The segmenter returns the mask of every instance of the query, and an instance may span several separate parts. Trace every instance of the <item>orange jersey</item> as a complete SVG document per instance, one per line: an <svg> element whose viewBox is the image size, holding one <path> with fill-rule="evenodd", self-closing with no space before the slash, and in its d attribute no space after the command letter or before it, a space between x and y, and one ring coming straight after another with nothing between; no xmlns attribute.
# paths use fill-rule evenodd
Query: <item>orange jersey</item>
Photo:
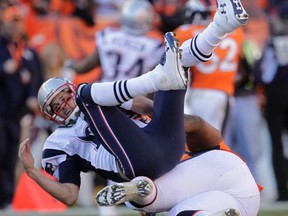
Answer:
<svg viewBox="0 0 288 216"><path fill-rule="evenodd" d="M241 54L242 50L242 46L244 39L244 33L242 29L238 27L233 33L228 34L226 38L222 40L218 47L215 49L211 58L208 62L203 62L195 66L191 67L192 77L191 87L196 88L200 88L220 90L225 92L230 95L233 95L234 91L234 79L236 75L239 63L239 58ZM180 43L180 45L186 40L190 39L198 34L206 28L205 26L194 25L183 25L175 30L176 36Z"/></svg>
<svg viewBox="0 0 288 216"><path fill-rule="evenodd" d="M163 42L164 45L164 35L159 29L155 28L153 29L146 34L147 37L149 37L153 38L158 39Z"/></svg>

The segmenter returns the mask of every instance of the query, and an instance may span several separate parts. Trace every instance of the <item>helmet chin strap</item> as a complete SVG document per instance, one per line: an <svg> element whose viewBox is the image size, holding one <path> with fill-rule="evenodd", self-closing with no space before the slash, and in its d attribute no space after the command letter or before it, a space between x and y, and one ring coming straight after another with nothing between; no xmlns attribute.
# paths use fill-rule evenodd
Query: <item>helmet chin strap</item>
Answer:
<svg viewBox="0 0 288 216"><path fill-rule="evenodd" d="M75 123L80 114L80 110L77 105L74 110L69 117L65 120L64 125L66 126L71 125Z"/></svg>

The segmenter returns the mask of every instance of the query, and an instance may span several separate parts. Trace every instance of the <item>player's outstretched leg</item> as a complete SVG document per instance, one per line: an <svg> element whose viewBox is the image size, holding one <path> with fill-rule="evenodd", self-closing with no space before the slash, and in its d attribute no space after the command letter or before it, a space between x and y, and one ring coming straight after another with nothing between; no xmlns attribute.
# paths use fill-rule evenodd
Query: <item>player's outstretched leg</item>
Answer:
<svg viewBox="0 0 288 216"><path fill-rule="evenodd" d="M172 32L167 32L164 37L165 43L165 51L159 64L152 70L138 77L126 80L122 80L114 82L108 82L88 84L80 84L77 89L77 97L83 102L88 103L92 103L104 106L113 106L121 104L137 96L145 95L151 93L158 92L156 91L177 90L186 89L188 82L188 77L187 73L182 66L180 48L179 50L178 44Z"/></svg>
<svg viewBox="0 0 288 216"><path fill-rule="evenodd" d="M231 32L240 26L245 25L247 24L249 16L242 5L241 1L239 0L217 0L217 11L214 17L214 21L217 26L227 33Z"/></svg>
<svg viewBox="0 0 288 216"><path fill-rule="evenodd" d="M240 214L237 210L233 208L228 208L230 209L226 209L215 213L210 214L209 216L240 216Z"/></svg>
<svg viewBox="0 0 288 216"><path fill-rule="evenodd" d="M217 10L214 16L214 20L199 34L193 38L185 41L180 47L183 51L182 62L183 66L188 67L194 66L201 62L206 62L210 59L214 50L226 36L226 35L234 30L239 27L247 24L249 17L247 13L242 5L240 0L216 0L217 4Z"/></svg>
<svg viewBox="0 0 288 216"><path fill-rule="evenodd" d="M165 41L165 51L160 61L160 62L152 72L151 70L151 75L154 80L156 80L157 85L160 91L161 90L173 90L186 89L188 82L188 75L187 73L182 66L181 59L181 54L178 46L178 42L176 41L174 37L174 33L170 32L167 32L164 37Z"/></svg>
<svg viewBox="0 0 288 216"><path fill-rule="evenodd" d="M148 181L144 179L139 179L139 180L123 183L118 183L111 185L107 186L97 193L96 198L97 203L101 206L109 206L118 205L123 203L127 201L130 201L139 199L139 197L144 197L150 195L152 188L152 187Z"/></svg>

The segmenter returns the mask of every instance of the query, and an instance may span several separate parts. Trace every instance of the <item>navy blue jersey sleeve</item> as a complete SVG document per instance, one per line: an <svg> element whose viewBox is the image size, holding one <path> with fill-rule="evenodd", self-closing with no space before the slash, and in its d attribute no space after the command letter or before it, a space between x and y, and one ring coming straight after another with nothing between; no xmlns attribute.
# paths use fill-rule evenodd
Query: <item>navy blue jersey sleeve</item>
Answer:
<svg viewBox="0 0 288 216"><path fill-rule="evenodd" d="M68 159L60 164L59 165L59 182L62 183L71 183L76 185L80 187L81 182L80 173L80 169L76 161L72 158L68 158Z"/></svg>

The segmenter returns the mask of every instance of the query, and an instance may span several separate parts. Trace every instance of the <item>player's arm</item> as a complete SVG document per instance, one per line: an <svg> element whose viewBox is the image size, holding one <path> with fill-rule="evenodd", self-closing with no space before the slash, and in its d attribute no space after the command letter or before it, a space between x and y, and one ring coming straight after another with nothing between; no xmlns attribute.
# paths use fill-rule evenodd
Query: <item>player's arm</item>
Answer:
<svg viewBox="0 0 288 216"><path fill-rule="evenodd" d="M98 49L95 49L94 52L89 55L85 58L79 61L71 61L68 67L72 68L76 73L81 74L85 73L93 69L98 66L100 66L100 61L99 56Z"/></svg>
<svg viewBox="0 0 288 216"><path fill-rule="evenodd" d="M120 105L120 107L126 110L130 110L134 112L139 114L144 115L152 116L153 112L153 101L150 99L144 96L138 96Z"/></svg>
<svg viewBox="0 0 288 216"><path fill-rule="evenodd" d="M19 149L18 155L24 166L26 172L29 177L31 178L40 186L47 192L52 196L67 205L71 205L74 204L78 197L79 189L78 185L67 183L60 183L52 179L51 179L42 173L39 169L35 168L34 163L34 159L30 149L29 143L29 139L27 139L21 143Z"/></svg>
<svg viewBox="0 0 288 216"><path fill-rule="evenodd" d="M200 117L195 115L184 115L184 127L186 135L186 144L190 151L194 152L206 150L210 149L219 145L222 140L222 136L220 132L210 124L204 120ZM151 99L144 97L137 97L133 99L132 104L131 110L138 113L147 115L152 116L153 112L153 102Z"/></svg>
<svg viewBox="0 0 288 216"><path fill-rule="evenodd" d="M153 112L153 101L150 99L144 96L134 97L133 100L131 110L137 113L144 115L152 116Z"/></svg>
<svg viewBox="0 0 288 216"><path fill-rule="evenodd" d="M210 149L219 145L222 140L222 136L220 132L215 128L207 122L200 117L199 116L191 115L185 115L184 118L184 125L186 136L186 142L188 149L192 152L196 152L205 150Z"/></svg>
<svg viewBox="0 0 288 216"><path fill-rule="evenodd" d="M188 149L192 152L197 152L207 150L217 146L221 143L222 139L221 133L215 128L207 122L198 116L192 115L184 115L184 127L186 135L186 142ZM132 102L131 110L138 113L147 115L152 116L153 112L153 102L151 99L144 97L135 97Z"/></svg>

